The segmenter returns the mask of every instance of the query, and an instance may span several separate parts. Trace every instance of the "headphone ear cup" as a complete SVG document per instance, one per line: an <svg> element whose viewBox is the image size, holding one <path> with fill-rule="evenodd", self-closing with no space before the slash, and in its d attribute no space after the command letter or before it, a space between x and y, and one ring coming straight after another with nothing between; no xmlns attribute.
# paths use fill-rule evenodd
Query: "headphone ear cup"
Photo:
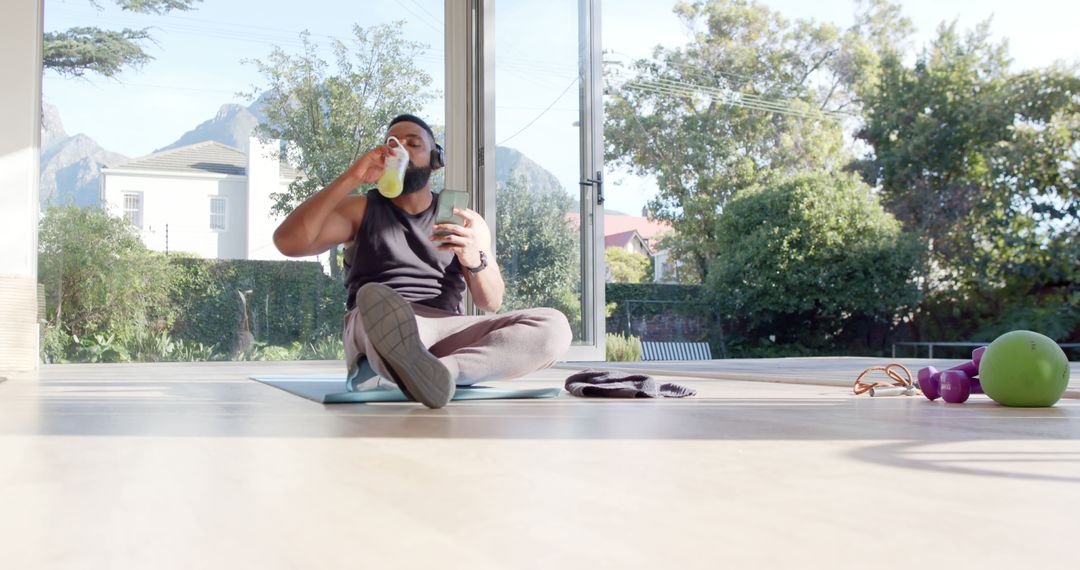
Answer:
<svg viewBox="0 0 1080 570"><path fill-rule="evenodd" d="M430 161L432 170L437 170L444 167L445 165L444 151L442 147L436 143L435 148L431 152L431 156Z"/></svg>

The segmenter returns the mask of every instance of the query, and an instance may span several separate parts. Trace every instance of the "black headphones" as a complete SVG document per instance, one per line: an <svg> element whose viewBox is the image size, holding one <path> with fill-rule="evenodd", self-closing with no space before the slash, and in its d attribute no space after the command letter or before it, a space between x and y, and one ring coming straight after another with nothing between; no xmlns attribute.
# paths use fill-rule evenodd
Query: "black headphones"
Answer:
<svg viewBox="0 0 1080 570"><path fill-rule="evenodd" d="M443 148L435 141L435 148L431 151L430 160L430 166L432 170L437 170L445 166L445 157Z"/></svg>

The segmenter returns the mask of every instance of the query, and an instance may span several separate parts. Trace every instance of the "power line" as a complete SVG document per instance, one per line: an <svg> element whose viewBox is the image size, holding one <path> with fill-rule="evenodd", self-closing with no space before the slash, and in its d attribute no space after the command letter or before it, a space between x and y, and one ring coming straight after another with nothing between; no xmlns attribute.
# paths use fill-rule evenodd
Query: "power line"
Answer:
<svg viewBox="0 0 1080 570"><path fill-rule="evenodd" d="M562 85L566 79L566 75L551 76L553 80L558 80L558 83L541 78L538 74L532 74L510 67L505 68L500 65L496 65L496 74L497 78L500 73L504 73L508 76L514 76L513 78L522 80L547 89L560 89L559 85Z"/></svg>
<svg viewBox="0 0 1080 570"><path fill-rule="evenodd" d="M435 22L441 27L445 27L444 26L442 19L433 14L429 11L421 4L415 0L409 0L411 3L421 10L426 14Z"/></svg>
<svg viewBox="0 0 1080 570"><path fill-rule="evenodd" d="M640 119L636 113L630 113L632 120L645 137L647 143L652 149L655 154L664 161L670 163L672 162L659 145L655 144L654 138L648 131L641 122ZM615 91L613 95L621 99L626 103L630 104L622 95Z"/></svg>
<svg viewBox="0 0 1080 570"><path fill-rule="evenodd" d="M220 28L248 28L254 30L262 30L274 32L282 32L297 36L301 31L290 29L262 26L232 22L225 22L195 17L171 14L167 16L168 22L179 21L186 21L212 24ZM107 17L94 17L96 22L124 25L141 25L146 23L146 19L141 17L126 16L122 14L117 14ZM73 6L63 3L61 12L65 10L78 14L80 12L84 14L88 12L97 16L99 12L91 8L85 8L81 6ZM336 36L309 31L310 35L336 39ZM158 24L151 27L164 29L167 25ZM54 2L50 1L50 8Z"/></svg>
<svg viewBox="0 0 1080 570"><path fill-rule="evenodd" d="M556 103L581 79L580 73L576 73L560 94L541 112L534 118L520 129L508 137L497 143L497 145L502 145L514 138L529 128L553 108ZM585 45L580 45L577 54L577 61L582 62L585 51L589 47ZM553 65L557 65L556 62L549 62Z"/></svg>
<svg viewBox="0 0 1080 570"><path fill-rule="evenodd" d="M686 82L660 78L652 82L672 87L700 91L704 92L714 99L720 98L729 102L739 102L784 112L809 113L795 106L796 99L786 99L768 98L731 90L702 86ZM835 113L827 111L820 111L821 114L829 116Z"/></svg>
<svg viewBox="0 0 1080 570"><path fill-rule="evenodd" d="M170 15L168 21L150 26L152 28L189 35L258 43L275 44L285 44L298 47L303 45L296 37L305 32L310 36L345 42L346 40L338 36L306 30L295 30L218 21L189 17ZM122 26L145 26L146 21L119 15L107 17L95 17L93 22ZM183 21L210 24L212 26L186 26ZM415 13L417 21L431 26L432 24ZM441 52L443 50L429 47L428 50ZM435 28L437 32L443 33L442 29ZM272 33L263 33L258 30L264 30ZM75 12L81 11L75 8Z"/></svg>
<svg viewBox="0 0 1080 570"><path fill-rule="evenodd" d="M670 96L679 98L694 99L700 98L701 94L694 91L677 89L669 87L660 86L642 82L644 83L627 83L625 87L658 95ZM765 108L743 103L728 101L720 101L720 103L735 107L740 107L760 111L789 115L796 115L796 113L769 108Z"/></svg>
<svg viewBox="0 0 1080 570"><path fill-rule="evenodd" d="M732 97L754 103L759 103L765 106L779 106L789 110L792 99L784 99L772 97L726 88L707 86L669 78L659 78L651 81L671 82L691 86L696 89L711 90L711 95L722 92L728 99ZM701 81L716 81L723 79L730 84L732 78L737 79L742 82L753 84L756 79L749 75L740 74L716 68L703 69L688 63L664 62L664 66ZM853 114L837 110L831 111L821 109L823 114L837 118L849 117ZM612 51L611 53L623 55L627 57L632 57L624 52Z"/></svg>
<svg viewBox="0 0 1080 570"><path fill-rule="evenodd" d="M444 30L441 26L437 26L430 21L426 19L420 14L411 8L407 5L403 3L397 4L415 16L422 23L433 29L435 31L440 34L445 34Z"/></svg>
<svg viewBox="0 0 1080 570"><path fill-rule="evenodd" d="M139 87L170 90L226 93L236 95L235 91L228 90L175 86L140 83L136 83L116 80L114 83L121 85L133 87ZM91 80L83 80L96 87L104 87L108 84Z"/></svg>
<svg viewBox="0 0 1080 570"><path fill-rule="evenodd" d="M267 34L248 31L236 31L229 28L242 25L225 24L194 18L172 17L171 21L177 19L218 24L218 29L207 27L196 27L173 23L162 24L153 27L166 32L196 37L201 37L276 46L290 48L301 48L304 44L297 36L303 32L292 30L252 26L242 26L262 30L281 32L290 36L275 33ZM497 64L500 69L510 72L514 70L522 72L522 76L534 81L537 75L547 75L565 77L568 71L572 72L577 71L568 66L555 61L524 58L499 58ZM423 54L417 55L416 59L436 63L444 61L436 56L443 53L443 49L426 46ZM327 34L308 33L309 35L346 43L347 39ZM101 21L117 25L126 25L123 20L97 19Z"/></svg>
<svg viewBox="0 0 1080 570"><path fill-rule="evenodd" d="M227 22L222 22L186 16L170 15L167 22L157 24L151 27L167 32L185 35L289 47L302 47L303 43L299 38L300 33L306 33L311 36L346 43L348 39L330 34ZM567 72L576 73L576 69L561 62L532 58L515 58L499 57L496 64L501 68L514 68L532 74L544 74L565 77ZM123 26L138 25L146 22L118 15L113 17L95 18L95 22ZM444 52L442 48L426 45L422 58L427 57L436 62L441 61L425 54L440 54ZM430 26L439 33L444 33L443 29L433 26L430 20L410 9L420 22ZM414 0L409 0L441 26L443 22ZM67 10L97 13L94 9L62 5ZM211 24L211 26L191 26L183 24L184 21Z"/></svg>
<svg viewBox="0 0 1080 570"><path fill-rule="evenodd" d="M579 78L575 77L566 87L544 110L528 123L512 135L497 143L497 145L502 145L512 139L526 130L539 120L546 113L568 92L571 87L577 83Z"/></svg>
<svg viewBox="0 0 1080 570"><path fill-rule="evenodd" d="M749 82L752 82L754 78L752 76L723 70L716 68L710 68L709 71L715 73ZM688 63L671 63L665 62L665 65L675 67L679 67L684 69L690 69L694 71L690 74L701 74L700 70ZM612 50L609 53L622 55L632 59L634 57L624 52Z"/></svg>
<svg viewBox="0 0 1080 570"><path fill-rule="evenodd" d="M663 79L632 81L625 83L624 87L653 93L691 99L705 97L720 104L811 119L818 118L841 119L849 114L839 112L819 110L815 111L797 107L794 100L770 99L732 91L706 87L689 83Z"/></svg>
<svg viewBox="0 0 1080 570"><path fill-rule="evenodd" d="M515 110L543 110L545 107L529 106L512 106L496 105L496 109ZM565 107L558 108L553 108L550 110L557 111L577 112L581 110L577 108Z"/></svg>

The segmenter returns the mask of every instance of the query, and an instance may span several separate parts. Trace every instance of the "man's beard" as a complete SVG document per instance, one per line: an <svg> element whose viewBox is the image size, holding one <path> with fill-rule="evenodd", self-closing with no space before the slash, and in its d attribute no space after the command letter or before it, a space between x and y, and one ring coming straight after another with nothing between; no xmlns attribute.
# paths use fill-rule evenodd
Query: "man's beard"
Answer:
<svg viewBox="0 0 1080 570"><path fill-rule="evenodd" d="M410 161L403 178L403 184L402 195L407 195L418 191L427 185L433 170L429 167L422 167L414 166Z"/></svg>

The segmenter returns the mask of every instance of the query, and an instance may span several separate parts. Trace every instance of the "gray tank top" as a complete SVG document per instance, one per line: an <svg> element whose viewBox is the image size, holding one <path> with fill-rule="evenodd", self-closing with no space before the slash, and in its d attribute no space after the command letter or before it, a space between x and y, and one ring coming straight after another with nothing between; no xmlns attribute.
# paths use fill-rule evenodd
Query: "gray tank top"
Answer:
<svg viewBox="0 0 1080 570"><path fill-rule="evenodd" d="M430 238L437 210L438 194L434 194L430 207L415 215L408 214L373 189L366 193L367 200L366 209L354 242L350 258L346 259L348 267L345 285L348 290L347 308L352 309L355 305L355 296L360 287L369 282L377 282L391 287L407 301L461 314L463 310L464 279L460 265L453 252L438 251Z"/></svg>

